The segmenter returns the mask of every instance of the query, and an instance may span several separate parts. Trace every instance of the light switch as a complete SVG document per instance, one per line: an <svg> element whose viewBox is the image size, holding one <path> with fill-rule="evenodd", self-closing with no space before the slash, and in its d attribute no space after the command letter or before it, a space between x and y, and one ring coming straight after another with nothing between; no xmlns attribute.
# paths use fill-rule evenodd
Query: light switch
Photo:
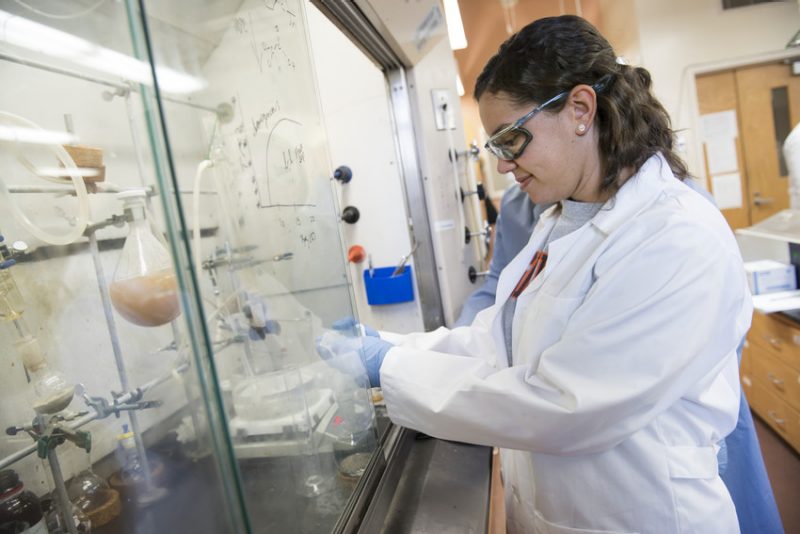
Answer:
<svg viewBox="0 0 800 534"><path fill-rule="evenodd" d="M433 89L431 92L434 110L435 124L437 130L455 129L454 111L452 107L452 95L450 90L446 89Z"/></svg>

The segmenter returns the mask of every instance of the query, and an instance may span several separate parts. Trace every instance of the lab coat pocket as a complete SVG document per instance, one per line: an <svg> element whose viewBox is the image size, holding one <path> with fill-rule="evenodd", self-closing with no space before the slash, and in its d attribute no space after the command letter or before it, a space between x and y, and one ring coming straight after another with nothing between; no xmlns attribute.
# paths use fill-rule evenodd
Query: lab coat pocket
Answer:
<svg viewBox="0 0 800 534"><path fill-rule="evenodd" d="M718 475L718 466L716 453L714 447L682 446L669 446L667 450L668 463L671 478L676 479L715 479Z"/></svg>
<svg viewBox="0 0 800 534"><path fill-rule="evenodd" d="M585 296L571 297L554 296L539 292L531 294L522 295L518 302L513 324L514 340L514 360L515 365L528 364L535 368L538 364L538 360L542 352L561 339L569 319L583 302Z"/></svg>
<svg viewBox="0 0 800 534"><path fill-rule="evenodd" d="M638 534L634 532L630 532L589 529L566 527L568 526L557 525L546 520L541 513L537 511L534 518L535 534Z"/></svg>

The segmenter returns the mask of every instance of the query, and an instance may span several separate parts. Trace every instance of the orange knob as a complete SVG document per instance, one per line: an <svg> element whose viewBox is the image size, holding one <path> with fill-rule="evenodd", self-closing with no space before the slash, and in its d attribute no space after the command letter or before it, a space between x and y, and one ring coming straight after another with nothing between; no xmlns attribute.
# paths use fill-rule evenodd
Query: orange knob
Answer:
<svg viewBox="0 0 800 534"><path fill-rule="evenodd" d="M348 260L353 263L359 263L363 262L366 256L365 250L362 246L358 245L354 245L349 248L348 253Z"/></svg>

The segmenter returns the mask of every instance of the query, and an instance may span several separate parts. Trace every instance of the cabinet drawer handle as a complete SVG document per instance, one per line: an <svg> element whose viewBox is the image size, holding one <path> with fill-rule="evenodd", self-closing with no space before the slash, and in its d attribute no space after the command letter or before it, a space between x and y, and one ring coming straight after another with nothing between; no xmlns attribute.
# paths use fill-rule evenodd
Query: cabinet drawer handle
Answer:
<svg viewBox="0 0 800 534"><path fill-rule="evenodd" d="M786 421L782 418L779 418L777 414L773 411L769 410L768 413L769 417L773 420L774 423L782 428L782 429L785 428Z"/></svg>
<svg viewBox="0 0 800 534"><path fill-rule="evenodd" d="M784 390L784 381L775 377L772 373L768 373L767 376L768 378L772 383L775 387L782 391Z"/></svg>
<svg viewBox="0 0 800 534"><path fill-rule="evenodd" d="M761 335L768 343L774 347L779 349L781 345L780 340L776 338L770 337L765 335Z"/></svg>

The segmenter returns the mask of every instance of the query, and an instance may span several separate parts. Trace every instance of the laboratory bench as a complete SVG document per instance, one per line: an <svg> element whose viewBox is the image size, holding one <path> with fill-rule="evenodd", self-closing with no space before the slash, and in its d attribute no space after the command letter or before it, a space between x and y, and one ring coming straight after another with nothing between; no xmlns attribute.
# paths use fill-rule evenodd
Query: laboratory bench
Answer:
<svg viewBox="0 0 800 534"><path fill-rule="evenodd" d="M796 451L800 453L800 309L771 314L754 313L752 324L743 353L740 372L743 388L753 411L762 419Z"/></svg>
<svg viewBox="0 0 800 534"><path fill-rule="evenodd" d="M281 457L240 460L239 469L250 515L253 532L292 532L312 534L330 532L330 525L337 522L334 532L446 533L486 532L488 527L492 455L492 448L434 439L414 431L392 426L381 410L377 420L383 450L374 456L364 476L358 480L336 476L318 496L298 498L292 471L299 464ZM196 460L185 457L178 442L167 440L148 449L155 456L171 467L158 485L166 490L164 497L145 508L123 498L122 513L110 523L92 531L99 534L149 534L190 532L194 534L218 534L226 531L228 522L218 504L223 490L217 483L216 467L211 456ZM333 471L334 455L321 454L319 459L332 465L323 466L323 471Z"/></svg>

